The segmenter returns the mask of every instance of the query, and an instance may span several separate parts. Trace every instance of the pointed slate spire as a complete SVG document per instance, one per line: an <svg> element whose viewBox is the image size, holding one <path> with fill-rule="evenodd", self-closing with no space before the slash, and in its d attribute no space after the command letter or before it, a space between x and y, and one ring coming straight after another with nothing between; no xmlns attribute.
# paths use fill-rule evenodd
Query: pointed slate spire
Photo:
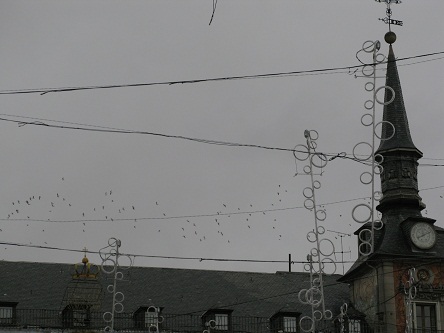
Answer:
<svg viewBox="0 0 444 333"><path fill-rule="evenodd" d="M396 35L392 32L388 32L385 37L386 42L390 44L387 65L386 84L384 102L382 131L381 136L381 142L376 154L383 155L383 160L381 164L383 169L381 176L381 187L383 196L377 209L383 213L397 214L401 212L405 214L410 211L407 215L420 215L420 211L425 208L421 198L418 194L418 190L417 171L418 161L422 156L422 152L416 148L411 137L408 121L403 99L401 86L392 45L396 39Z"/></svg>
<svg viewBox="0 0 444 333"><path fill-rule="evenodd" d="M387 66L386 82L386 86L391 87L385 89L384 103L383 116L382 134L381 137L382 139L379 147L376 153L380 153L399 149L405 149L415 151L418 153L418 157L422 157L422 153L417 149L412 140L409 127L406 110L405 109L401 86L398 73L395 56L393 50L392 44L396 39L395 33L388 33L385 38L390 45L389 50ZM387 103L392 99L394 100L390 103ZM393 128L395 129L395 133L393 135ZM388 137L390 139L383 140ZM393 92L395 95L393 99Z"/></svg>

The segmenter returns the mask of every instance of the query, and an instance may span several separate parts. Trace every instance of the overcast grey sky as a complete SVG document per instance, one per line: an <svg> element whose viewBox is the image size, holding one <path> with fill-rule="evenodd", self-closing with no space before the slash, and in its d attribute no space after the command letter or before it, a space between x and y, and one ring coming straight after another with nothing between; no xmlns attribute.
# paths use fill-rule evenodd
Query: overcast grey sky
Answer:
<svg viewBox="0 0 444 333"><path fill-rule="evenodd" d="M314 227L313 214L303 208L302 188L310 185L308 177L296 176L295 160L291 152L244 147L213 145L175 138L148 135L92 132L13 123L2 120L0 124L2 149L0 205L0 242L97 251L113 236L122 240L121 252L141 255L270 260L305 260L310 247L305 235ZM388 27L377 19L385 16L385 5L371 0L219 0L211 26L212 0L78 1L14 1L1 1L0 91L11 90L162 82L285 72L360 65L354 56L366 40L382 40ZM350 152L357 142L371 140L371 133L360 122L369 93L363 89L366 81L339 71L325 75L312 75L48 93L0 95L1 118L79 127L89 125L203 139L290 149L304 142L304 129L319 131L318 150L333 153ZM442 148L444 59L437 56L399 62L398 67L413 140L424 155L421 164L444 164ZM359 175L366 167L350 160L334 159L324 170L316 202L326 204L326 236L334 242L337 252L341 252L341 238L333 231L350 234L360 226L351 219L351 208L365 200L344 201L370 196L370 188L359 183ZM399 38L393 47L398 58L444 51L443 24L444 2L440 0L407 0L392 6L393 18L404 21L403 27L392 27ZM135 265L272 272L289 269L286 263L256 263L161 259L136 257ZM420 194L427 205L426 216L438 219L437 225L444 227L441 216L444 191L444 166L420 166L419 174ZM1 245L0 258L4 260L59 262L78 262L83 255L66 251ZM356 236L346 236L342 238L343 258L349 262L356 258ZM90 261L99 263L99 255L89 254ZM384 41L380 52L387 54L388 46ZM292 270L302 270L302 264L294 264ZM338 265L338 273L350 266Z"/></svg>

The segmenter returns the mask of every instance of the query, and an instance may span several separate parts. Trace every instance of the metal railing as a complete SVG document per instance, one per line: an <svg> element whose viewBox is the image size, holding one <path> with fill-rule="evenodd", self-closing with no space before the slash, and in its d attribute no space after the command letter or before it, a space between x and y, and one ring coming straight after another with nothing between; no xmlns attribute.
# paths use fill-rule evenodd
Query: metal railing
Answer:
<svg viewBox="0 0 444 333"><path fill-rule="evenodd" d="M9 318L0 318L0 331L6 328L37 329L51 328L53 330L62 330L97 331L102 330L107 326L104 320L102 312L91 312L87 310L60 311L55 310L16 309ZM200 315L190 314L175 315L169 314L162 314L164 320L158 323L159 332L201 333L206 329L205 322ZM211 332L254 333L270 333L268 318L254 317L239 317L233 316L230 320L228 331L223 331L212 329ZM120 313L115 315L115 320L114 329L117 331L129 332L136 331L150 331L151 323L145 322L144 316L138 316L133 313Z"/></svg>
<svg viewBox="0 0 444 333"><path fill-rule="evenodd" d="M53 332L58 331L81 332L102 332L107 325L103 318L103 313L90 311L86 309L73 309L62 311L55 310L15 309L10 315L0 317L0 331L20 331L30 330L34 331L49 330ZM270 318L245 316L231 316L228 323L228 330L219 330L217 326L209 329L201 315L193 314L161 314L162 320L153 324L159 328L159 333L202 333L205 329L212 333L301 333L300 327L278 327L270 322ZM137 332L154 332L152 319L146 318L143 313L116 313L113 330L126 333ZM324 328L323 332L341 333L338 321ZM373 331L367 326L363 326L357 332L362 333L369 333ZM345 332L351 332L347 326Z"/></svg>

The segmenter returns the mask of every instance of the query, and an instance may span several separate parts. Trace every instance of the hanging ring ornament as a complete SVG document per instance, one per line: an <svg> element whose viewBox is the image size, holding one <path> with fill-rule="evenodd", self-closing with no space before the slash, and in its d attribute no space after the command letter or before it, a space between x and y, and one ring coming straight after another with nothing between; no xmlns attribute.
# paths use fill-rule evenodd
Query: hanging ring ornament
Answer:
<svg viewBox="0 0 444 333"><path fill-rule="evenodd" d="M303 193L304 197L308 199L311 199L313 196L313 189L310 187L306 187L305 189L304 187Z"/></svg>
<svg viewBox="0 0 444 333"><path fill-rule="evenodd" d="M317 230L319 235L321 235L325 233L325 228L322 226L318 226Z"/></svg>
<svg viewBox="0 0 444 333"><path fill-rule="evenodd" d="M382 221L378 219L377 221L376 219L373 223L373 229L378 231L382 229L383 225L383 222Z"/></svg>
<svg viewBox="0 0 444 333"><path fill-rule="evenodd" d="M114 291L114 286L110 284L110 285L107 286L107 290L109 293L113 293Z"/></svg>
<svg viewBox="0 0 444 333"><path fill-rule="evenodd" d="M111 322L113 317L113 314L110 312L105 312L102 317L105 322Z"/></svg>
<svg viewBox="0 0 444 333"><path fill-rule="evenodd" d="M328 159L326 155L322 153L314 153L311 158L311 162L315 167L319 168L323 168L327 165Z"/></svg>
<svg viewBox="0 0 444 333"><path fill-rule="evenodd" d="M364 114L361 118L361 124L365 126L371 126L373 123L373 115L368 113Z"/></svg>
<svg viewBox="0 0 444 333"><path fill-rule="evenodd" d="M334 252L335 248L333 243L330 239L324 238L325 239L321 239L319 243L320 247L319 251L323 256L327 257L331 256ZM329 245L324 245L322 249L322 244L326 244L326 243Z"/></svg>
<svg viewBox="0 0 444 333"><path fill-rule="evenodd" d="M329 258L324 258L321 263L322 263L322 273L328 275L336 274L335 273L337 269L337 266L333 259ZM331 265L332 269L331 268L331 272L326 272L326 269L327 265Z"/></svg>
<svg viewBox="0 0 444 333"><path fill-rule="evenodd" d="M369 92L374 90L375 86L373 82L367 82L364 87L365 87L365 90Z"/></svg>
<svg viewBox="0 0 444 333"><path fill-rule="evenodd" d="M332 311L328 310L325 310L324 314L324 318L327 320L328 320L332 319L333 315Z"/></svg>
<svg viewBox="0 0 444 333"><path fill-rule="evenodd" d="M367 77L371 77L375 73L375 69L374 66L366 64L366 65L363 66L361 70L362 75L366 76ZM371 70L368 70L369 69Z"/></svg>
<svg viewBox="0 0 444 333"><path fill-rule="evenodd" d="M309 304L316 307L317 306L322 302L322 293L320 290L320 289L312 287L306 291L305 296L306 299L308 304ZM318 297L319 297L319 299L315 298Z"/></svg>
<svg viewBox="0 0 444 333"><path fill-rule="evenodd" d="M108 258L104 260L101 265L101 270L106 274L110 274L114 273L116 269L115 267L116 263L115 260ZM110 265L106 265L107 262L111 262L111 264ZM104 268L106 267L110 267L110 269Z"/></svg>
<svg viewBox="0 0 444 333"><path fill-rule="evenodd" d="M315 189L320 189L321 187L321 183L317 180L316 179L313 183L314 190Z"/></svg>
<svg viewBox="0 0 444 333"><path fill-rule="evenodd" d="M382 199L383 195L384 194L380 191L374 191L374 192L373 196L376 201L380 201Z"/></svg>
<svg viewBox="0 0 444 333"><path fill-rule="evenodd" d="M352 217L354 220L355 221L359 223L364 223L368 222L371 218L372 216L372 212L371 207L367 204L362 203L355 206L352 211ZM361 219L355 216L355 213L358 208L361 208L359 207L363 207L368 209L368 212L369 216L367 218L363 219Z"/></svg>
<svg viewBox="0 0 444 333"><path fill-rule="evenodd" d="M314 203L313 199L306 199L304 202L304 207L309 210L311 211L314 207Z"/></svg>
<svg viewBox="0 0 444 333"><path fill-rule="evenodd" d="M121 245L121 241L114 237L112 237L108 239L108 245L111 247L116 247L114 246L120 247Z"/></svg>
<svg viewBox="0 0 444 333"><path fill-rule="evenodd" d="M374 174L378 175L382 174L383 170L384 170L382 165L378 165L380 164L374 166Z"/></svg>
<svg viewBox="0 0 444 333"><path fill-rule="evenodd" d="M380 121L375 125L375 129L374 134L378 139L383 140L388 140L392 138L395 134L396 130L395 131L395 127L391 122L387 121ZM380 124L383 129L384 124L386 124L386 126L391 126L392 131L391 132L388 137L382 137L382 134L379 136L377 132L376 127ZM381 132L382 133L382 129ZM386 131L387 133L387 130Z"/></svg>
<svg viewBox="0 0 444 333"><path fill-rule="evenodd" d="M374 52L376 43L373 41L368 40L363 43L362 48L361 50L367 53L371 53Z"/></svg>
<svg viewBox="0 0 444 333"><path fill-rule="evenodd" d="M312 257L317 258L319 256L319 252L317 248L312 248L310 251L310 255L311 253ZM314 270L314 267L313 268Z"/></svg>
<svg viewBox="0 0 444 333"><path fill-rule="evenodd" d="M319 137L319 133L315 130L309 130L309 136L312 141L314 141L318 139Z"/></svg>
<svg viewBox="0 0 444 333"><path fill-rule="evenodd" d="M381 63L385 61L386 60L386 56L384 54L378 53L375 57L375 59L374 57L376 63Z"/></svg>
<svg viewBox="0 0 444 333"><path fill-rule="evenodd" d="M312 286L316 288L319 288L321 284L320 279L318 278L314 278L312 281Z"/></svg>
<svg viewBox="0 0 444 333"><path fill-rule="evenodd" d="M308 301L307 300L302 298L302 296L305 296L307 291L307 289L301 289L298 294L298 298L301 303L304 304L308 304Z"/></svg>
<svg viewBox="0 0 444 333"><path fill-rule="evenodd" d="M369 242L363 242L358 246L358 250L360 254L365 256L368 255L373 252L373 245Z"/></svg>
<svg viewBox="0 0 444 333"><path fill-rule="evenodd" d="M308 316L304 316L300 319L299 324L299 325L302 331L307 333L309 332L313 332L314 328L314 322L312 318Z"/></svg>
<svg viewBox="0 0 444 333"><path fill-rule="evenodd" d="M321 311L320 310L316 310L314 311L313 312L313 317L315 321L320 321L323 317L323 315Z"/></svg>
<svg viewBox="0 0 444 333"><path fill-rule="evenodd" d="M118 272L115 274L116 280L123 280L123 276L124 277L122 272Z"/></svg>
<svg viewBox="0 0 444 333"><path fill-rule="evenodd" d="M395 98L395 93L394 89L388 86L382 86L375 90L374 97L377 102L382 105L387 105L393 102ZM392 95L390 99L386 102L381 102L378 98L377 96L378 92L382 89L387 89L391 91Z"/></svg>
<svg viewBox="0 0 444 333"><path fill-rule="evenodd" d="M119 264L119 261L118 264L119 268L123 270L127 270L131 268L133 264L133 258L132 260L131 256L127 255L120 255L119 259L126 258L129 260L129 264L125 266L125 265L123 266Z"/></svg>
<svg viewBox="0 0 444 333"><path fill-rule="evenodd" d="M315 232L313 231L309 231L311 232L308 232L306 237L309 242L312 243L316 242L317 238L317 236Z"/></svg>
<svg viewBox="0 0 444 333"><path fill-rule="evenodd" d="M367 242L371 237L371 231L368 229L364 229L360 231L358 235L359 240L363 242Z"/></svg>
<svg viewBox="0 0 444 333"><path fill-rule="evenodd" d="M361 183L366 185L371 184L373 180L373 176L372 173L368 172L363 172L360 177L360 179Z"/></svg>
<svg viewBox="0 0 444 333"><path fill-rule="evenodd" d="M305 271L309 272L310 271L312 267L311 264L306 264L303 266Z"/></svg>
<svg viewBox="0 0 444 333"><path fill-rule="evenodd" d="M374 161L379 164L382 164L384 161L384 157L380 154L375 154L374 157Z"/></svg>
<svg viewBox="0 0 444 333"><path fill-rule="evenodd" d="M372 147L369 143L365 142L358 142L353 148L352 153L354 158L360 161L366 161L372 157L372 153L371 153L368 155L357 154L356 151L356 149L360 146L366 146L370 148L370 150L371 152L373 148ZM364 157L358 157L357 155L362 156L366 156Z"/></svg>
<svg viewBox="0 0 444 333"><path fill-rule="evenodd" d="M372 110L374 106L374 101L372 100L367 100L364 104L365 109L370 110Z"/></svg>
<svg viewBox="0 0 444 333"><path fill-rule="evenodd" d="M122 303L115 303L114 306L114 311L117 313L122 313L124 311L124 307Z"/></svg>
<svg viewBox="0 0 444 333"><path fill-rule="evenodd" d="M307 146L300 144L298 145L296 145L293 150L293 154L296 159L300 161L304 161L308 159L309 155L309 150Z"/></svg>
<svg viewBox="0 0 444 333"><path fill-rule="evenodd" d="M114 298L115 296L115 301L119 303L123 302L124 300L124 294L121 292L116 292Z"/></svg>
<svg viewBox="0 0 444 333"><path fill-rule="evenodd" d="M311 166L307 165L305 165L303 169L304 173L307 174L311 174L312 169Z"/></svg>
<svg viewBox="0 0 444 333"><path fill-rule="evenodd" d="M327 215L325 210L317 210L316 213L316 219L320 221L322 221L326 220ZM318 233L321 233L319 232L320 228L324 228L321 226L319 226L318 229Z"/></svg>

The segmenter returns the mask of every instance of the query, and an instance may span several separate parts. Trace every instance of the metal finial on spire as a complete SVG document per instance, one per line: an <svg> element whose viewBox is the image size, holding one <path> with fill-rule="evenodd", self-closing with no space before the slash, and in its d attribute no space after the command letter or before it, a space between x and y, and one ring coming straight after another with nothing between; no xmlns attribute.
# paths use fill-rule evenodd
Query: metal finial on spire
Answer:
<svg viewBox="0 0 444 333"><path fill-rule="evenodd" d="M378 19L389 25L389 31L391 31L391 24L402 26L403 25L403 21L397 20L392 19L391 17L392 15L391 4L399 4L403 1L399 0L374 0L377 2L381 3L385 3L387 7L386 10L386 17L384 18L380 18Z"/></svg>

